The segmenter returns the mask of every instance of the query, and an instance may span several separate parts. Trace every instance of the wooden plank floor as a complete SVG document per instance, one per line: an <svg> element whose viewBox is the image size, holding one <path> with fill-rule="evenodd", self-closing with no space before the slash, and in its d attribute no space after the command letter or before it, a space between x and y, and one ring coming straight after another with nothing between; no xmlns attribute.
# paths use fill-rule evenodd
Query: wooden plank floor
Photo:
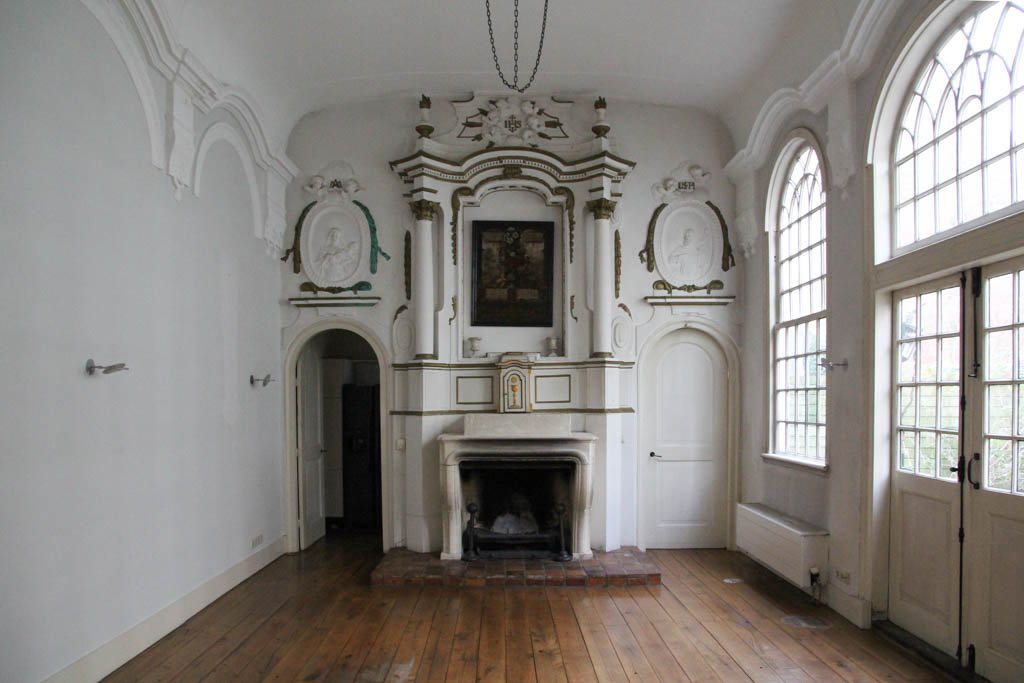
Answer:
<svg viewBox="0 0 1024 683"><path fill-rule="evenodd" d="M434 586L370 587L368 575L382 556L373 538L326 538L301 555L283 556L110 675L106 681L647 681L939 681L950 679L876 633L859 630L825 607L813 606L806 596L741 555L721 550L650 551L663 573L663 586L608 588L461 588ZM828 628L813 630L792 625L786 616L814 617L828 621Z"/></svg>

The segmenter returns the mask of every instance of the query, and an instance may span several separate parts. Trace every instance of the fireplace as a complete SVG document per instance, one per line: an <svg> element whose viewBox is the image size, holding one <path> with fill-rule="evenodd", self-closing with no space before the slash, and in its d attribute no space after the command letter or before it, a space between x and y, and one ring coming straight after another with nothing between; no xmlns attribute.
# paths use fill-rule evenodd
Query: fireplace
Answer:
<svg viewBox="0 0 1024 683"><path fill-rule="evenodd" d="M463 535L463 558L468 560L518 558L567 560L572 558L567 549L572 548L571 523L573 516L572 484L575 468L575 462L556 460L548 462L534 460L516 462L505 459L467 460L460 463L459 469L464 507L469 515Z"/></svg>
<svg viewBox="0 0 1024 683"><path fill-rule="evenodd" d="M505 558L516 557L564 559L590 558L590 512L592 492L592 465L595 435L570 431L569 416L532 414L466 415L464 434L446 434L439 436L444 540L442 559Z"/></svg>

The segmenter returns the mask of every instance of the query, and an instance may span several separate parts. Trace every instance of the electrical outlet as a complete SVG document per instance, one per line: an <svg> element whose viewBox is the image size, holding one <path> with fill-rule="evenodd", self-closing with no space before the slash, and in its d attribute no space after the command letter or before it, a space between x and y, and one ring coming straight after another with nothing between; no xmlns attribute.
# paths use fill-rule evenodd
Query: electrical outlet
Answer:
<svg viewBox="0 0 1024 683"><path fill-rule="evenodd" d="M851 580L851 574L847 571L843 571L839 569L834 569L834 575L835 579L846 584L849 584Z"/></svg>
<svg viewBox="0 0 1024 683"><path fill-rule="evenodd" d="M263 535L261 534L251 538L251 549L255 549L263 544Z"/></svg>

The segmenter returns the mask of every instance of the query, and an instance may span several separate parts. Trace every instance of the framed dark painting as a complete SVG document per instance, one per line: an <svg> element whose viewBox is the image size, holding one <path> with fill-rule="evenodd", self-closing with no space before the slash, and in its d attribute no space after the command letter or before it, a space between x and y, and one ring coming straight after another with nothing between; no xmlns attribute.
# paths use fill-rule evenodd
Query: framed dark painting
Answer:
<svg viewBox="0 0 1024 683"><path fill-rule="evenodd" d="M554 223L522 221L473 221L472 298L471 320L473 326L551 327L553 323Z"/></svg>

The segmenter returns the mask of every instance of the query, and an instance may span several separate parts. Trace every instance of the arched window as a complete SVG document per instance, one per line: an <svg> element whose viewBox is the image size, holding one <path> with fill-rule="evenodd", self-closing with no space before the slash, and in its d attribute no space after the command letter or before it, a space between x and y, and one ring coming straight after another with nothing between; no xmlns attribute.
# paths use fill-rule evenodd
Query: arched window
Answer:
<svg viewBox="0 0 1024 683"><path fill-rule="evenodd" d="M1015 2L993 3L960 23L923 64L904 105L893 140L892 251L894 255L977 225L985 218L1003 212L1024 199L1024 64L1024 8Z"/></svg>
<svg viewBox="0 0 1024 683"><path fill-rule="evenodd" d="M808 137L800 136L789 142L780 156L769 204L774 210L774 296L772 337L773 395L773 454L810 461L825 462L826 398L825 374L820 364L826 356L827 324L826 193L818 149Z"/></svg>

